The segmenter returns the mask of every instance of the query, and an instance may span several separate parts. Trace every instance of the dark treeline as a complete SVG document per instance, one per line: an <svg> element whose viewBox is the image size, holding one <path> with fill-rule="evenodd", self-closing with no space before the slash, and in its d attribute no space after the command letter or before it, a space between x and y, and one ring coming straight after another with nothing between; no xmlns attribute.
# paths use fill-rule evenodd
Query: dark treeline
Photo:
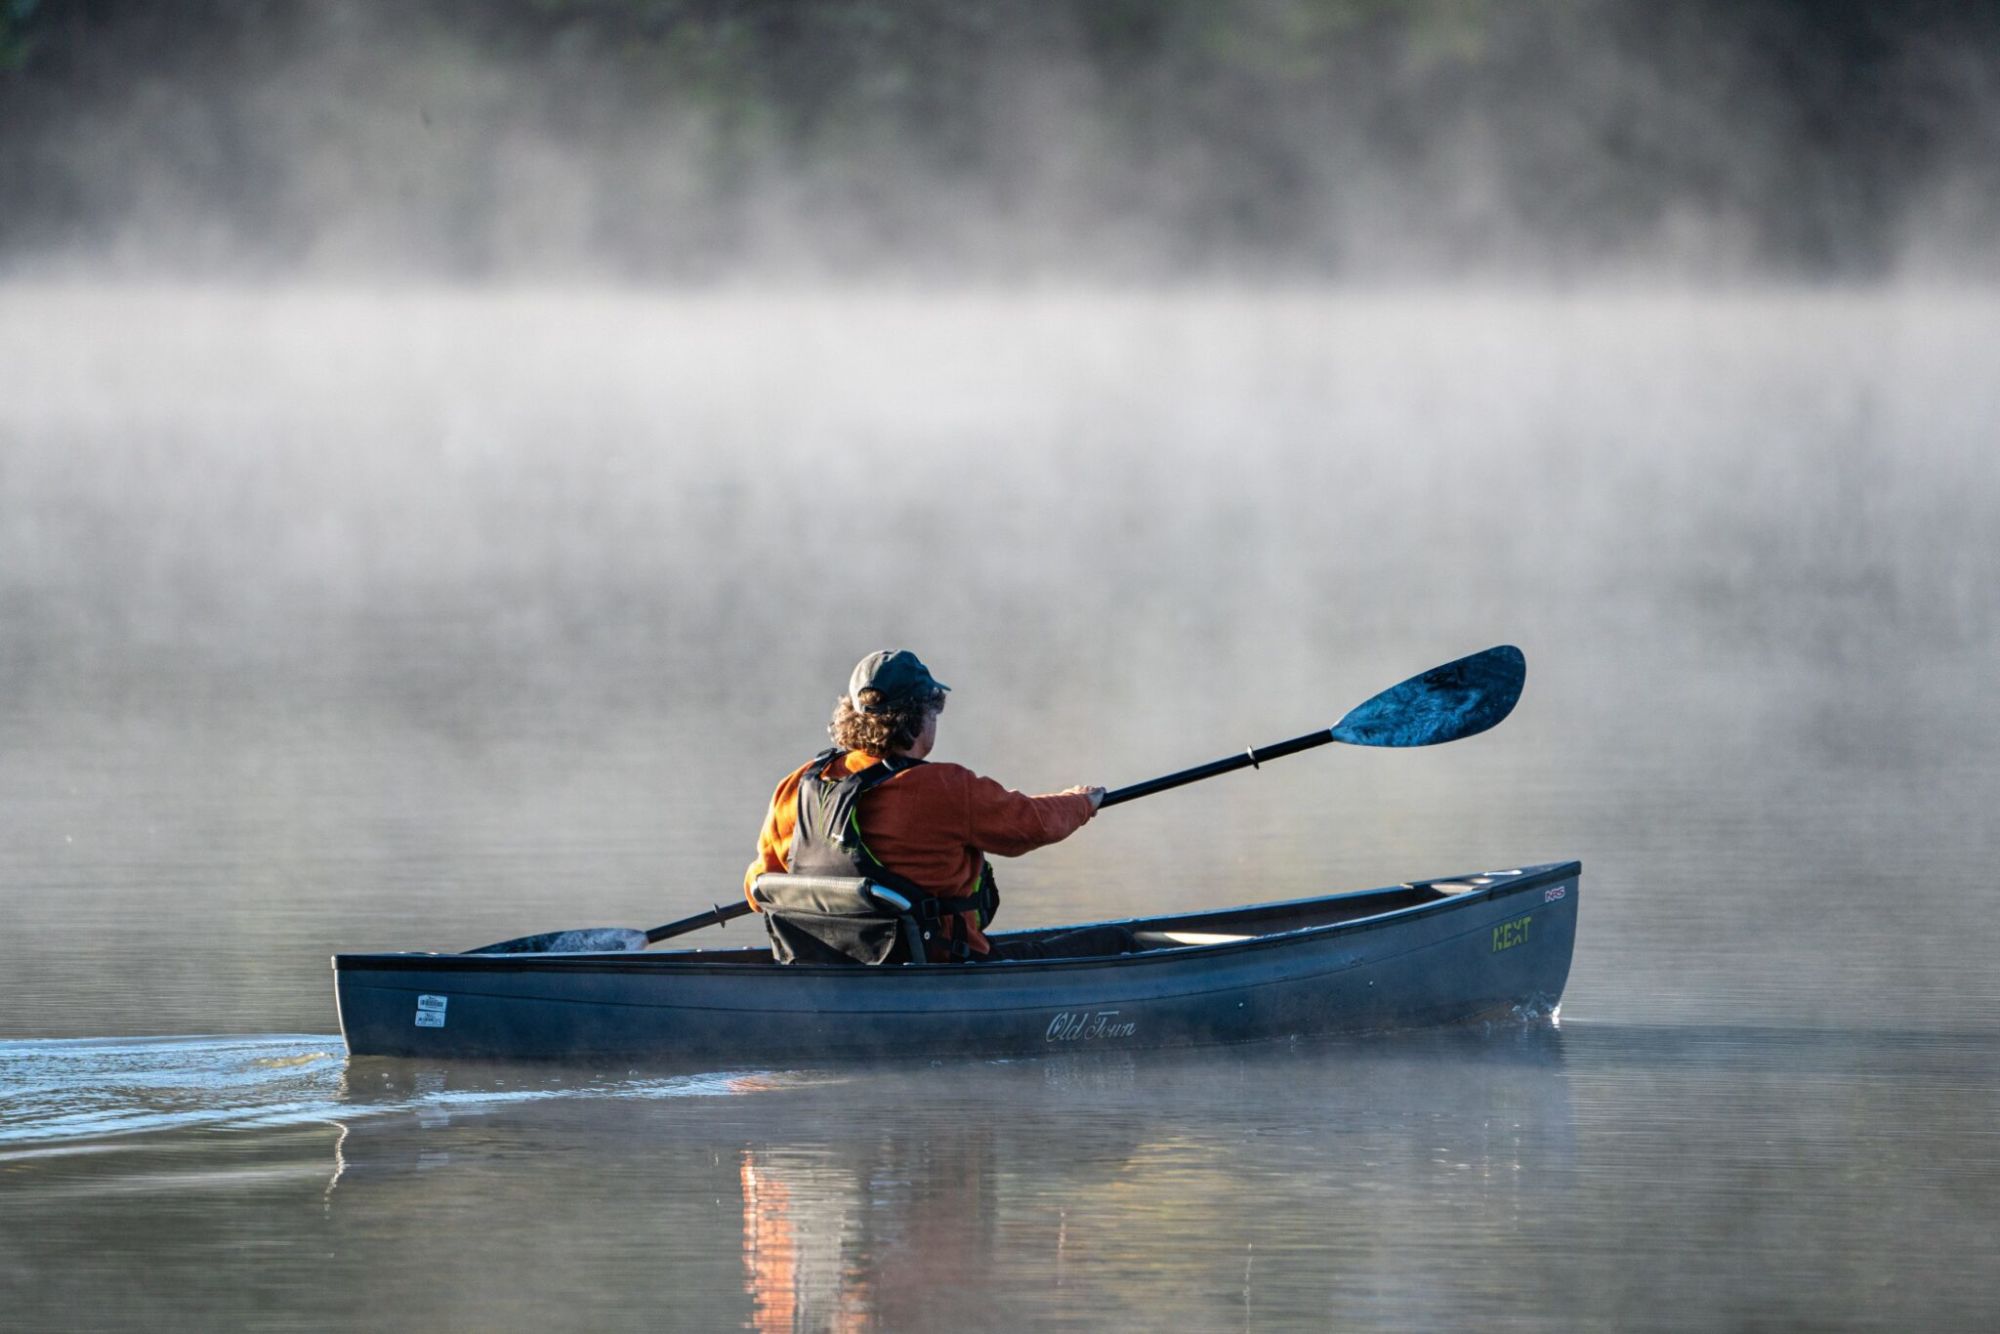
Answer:
<svg viewBox="0 0 2000 1334"><path fill-rule="evenodd" d="M1139 277L1186 273L1560 276L1653 268L1698 274L1872 277L1893 271L1915 234L1975 254L2000 231L2000 5L1952 0L1292 0L436 0L416 5L374 0L0 0L0 267L186 272L414 272L690 279L776 266L835 273L897 266L932 272L1080 271Z"/></svg>

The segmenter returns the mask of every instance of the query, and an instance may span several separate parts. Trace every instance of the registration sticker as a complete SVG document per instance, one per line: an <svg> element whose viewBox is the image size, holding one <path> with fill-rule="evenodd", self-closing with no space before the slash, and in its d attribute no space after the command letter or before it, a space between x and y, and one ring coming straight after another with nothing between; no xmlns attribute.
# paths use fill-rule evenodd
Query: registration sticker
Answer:
<svg viewBox="0 0 2000 1334"><path fill-rule="evenodd" d="M415 1025L420 1027L441 1028L445 1026L448 998L444 996L425 994L420 994L417 1001L417 1008L414 1018Z"/></svg>
<svg viewBox="0 0 2000 1334"><path fill-rule="evenodd" d="M1566 895L1566 886L1558 885L1545 891L1544 902L1553 902L1563 899Z"/></svg>

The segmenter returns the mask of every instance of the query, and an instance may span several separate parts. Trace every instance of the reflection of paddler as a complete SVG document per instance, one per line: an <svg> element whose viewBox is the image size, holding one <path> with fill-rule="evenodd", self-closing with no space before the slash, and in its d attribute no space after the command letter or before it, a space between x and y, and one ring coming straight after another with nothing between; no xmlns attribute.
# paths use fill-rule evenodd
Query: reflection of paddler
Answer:
<svg viewBox="0 0 2000 1334"><path fill-rule="evenodd" d="M764 1334L805 1329L843 1331L863 1328L869 1306L865 1284L844 1261L842 1241L849 1226L849 1201L837 1197L838 1190L795 1189L771 1164L775 1157L744 1150L740 1164L744 1220L743 1255L747 1290L752 1300L752 1327ZM796 1183L803 1173L792 1171Z"/></svg>
<svg viewBox="0 0 2000 1334"><path fill-rule="evenodd" d="M797 1306L795 1249L788 1211L788 1192L783 1183L761 1177L748 1150L744 1151L740 1168L744 1229L743 1252L747 1286L753 1302L753 1324L759 1331L790 1330L795 1327Z"/></svg>
<svg viewBox="0 0 2000 1334"><path fill-rule="evenodd" d="M977 1328L991 1324L990 1296L997 1281L994 1260L999 1255L997 1175L999 1156L992 1127L972 1123L955 1130L897 1131L878 1142L874 1159L863 1168L866 1194L873 1204L863 1234L873 1262L872 1306L875 1323L886 1329Z"/></svg>
<svg viewBox="0 0 2000 1334"><path fill-rule="evenodd" d="M744 1220L743 1257L754 1328L760 1331L804 1329L917 1328L983 1323L988 1313L980 1305L991 1284L990 1262L996 1248L995 1145L991 1129L977 1128L940 1134L902 1132L830 1157L745 1147L740 1159Z"/></svg>

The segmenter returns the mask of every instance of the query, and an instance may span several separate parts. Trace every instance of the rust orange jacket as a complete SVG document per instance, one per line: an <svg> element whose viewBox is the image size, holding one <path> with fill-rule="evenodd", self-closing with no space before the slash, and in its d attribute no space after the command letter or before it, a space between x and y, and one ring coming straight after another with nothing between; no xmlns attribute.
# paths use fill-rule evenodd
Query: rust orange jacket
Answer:
<svg viewBox="0 0 2000 1334"><path fill-rule="evenodd" d="M858 808L862 839L883 865L942 897L969 895L977 891L984 854L1015 856L1062 840L1086 823L1094 813L1089 797L1079 794L1024 795L949 762L929 762L911 767L865 795ZM808 766L800 766L777 785L758 840L758 853L745 874L745 894L760 874L785 871L797 819L799 783ZM976 953L986 953L989 947L973 913L959 914L950 936L963 940ZM856 774L879 762L878 758L853 750L831 761Z"/></svg>

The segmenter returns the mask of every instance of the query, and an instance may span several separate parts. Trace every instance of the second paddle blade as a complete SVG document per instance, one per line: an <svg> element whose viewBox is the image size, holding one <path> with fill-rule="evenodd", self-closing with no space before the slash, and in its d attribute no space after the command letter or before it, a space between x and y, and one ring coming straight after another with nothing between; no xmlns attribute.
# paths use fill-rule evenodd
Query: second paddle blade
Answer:
<svg viewBox="0 0 2000 1334"><path fill-rule="evenodd" d="M1432 669L1378 694L1350 711L1331 731L1332 739L1350 744L1383 747L1413 747L1452 741L1487 731L1508 716L1520 696L1525 681L1525 657L1519 648L1504 644Z"/></svg>
<svg viewBox="0 0 2000 1334"><path fill-rule="evenodd" d="M539 934L498 943L466 952L476 954L504 954L638 951L645 949L648 943L646 932L625 928L585 928Z"/></svg>

